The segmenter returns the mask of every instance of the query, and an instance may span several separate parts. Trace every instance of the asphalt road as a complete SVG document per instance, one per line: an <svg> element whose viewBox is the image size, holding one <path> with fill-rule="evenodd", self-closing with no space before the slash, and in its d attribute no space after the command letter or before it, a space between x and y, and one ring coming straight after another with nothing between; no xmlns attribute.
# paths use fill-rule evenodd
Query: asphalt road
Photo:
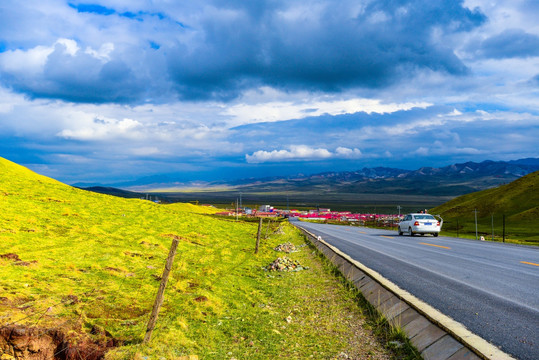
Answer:
<svg viewBox="0 0 539 360"><path fill-rule="evenodd" d="M358 261L377 272L446 315L461 323L471 331L517 358L535 360L539 359L539 248L445 237L419 236L398 236L397 231L298 222L294 223L317 235Z"/></svg>

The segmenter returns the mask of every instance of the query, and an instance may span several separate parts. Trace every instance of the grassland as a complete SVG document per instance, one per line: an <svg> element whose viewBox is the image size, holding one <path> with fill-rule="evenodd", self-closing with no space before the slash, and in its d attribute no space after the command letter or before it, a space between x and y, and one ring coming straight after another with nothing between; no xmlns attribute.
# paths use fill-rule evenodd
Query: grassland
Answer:
<svg viewBox="0 0 539 360"><path fill-rule="evenodd" d="M258 255L253 255L257 223L212 218L213 209L189 204L158 205L148 201L118 198L89 192L67 186L0 158L0 256L0 292L0 327L16 324L47 329L61 329L72 343L83 342L109 332L122 345L106 354L108 359L178 359L187 355L196 355L201 359L256 359L293 358L338 359L346 354L354 358L370 359L415 358L403 349L391 350L392 338L372 333L379 327L364 315L364 309L357 304L357 295L334 277L311 249L307 247L289 256L311 268L306 271L287 273L266 272L262 269L279 255L272 249L278 244L290 241L299 246L304 241L300 234L287 223L273 223ZM160 315L151 342L146 345L141 344L171 240L175 236L181 239Z"/></svg>
<svg viewBox="0 0 539 360"><path fill-rule="evenodd" d="M505 228L506 242L534 245L539 245L539 170L505 185L461 196L431 210L432 214L441 214L444 219L444 233L450 235L457 235L457 225L459 237L475 238L475 214L473 210L477 210L478 236L483 236L488 240L492 240L493 228L495 241L502 241L503 229L503 219L505 214Z"/></svg>
<svg viewBox="0 0 539 360"><path fill-rule="evenodd" d="M244 206L256 208L260 205L267 204L283 209L296 209L300 210L313 209L320 207L340 211L347 211L365 213L392 214L398 212L397 206L401 206L401 212L411 212L440 205L452 199L452 196L403 195L381 194L347 193L340 193L324 191L306 191L300 192L276 192L270 193L256 192L242 192L242 201ZM211 203L221 207L235 207L235 201L240 198L240 193L237 189L228 191L182 192L161 192L153 194L171 201Z"/></svg>

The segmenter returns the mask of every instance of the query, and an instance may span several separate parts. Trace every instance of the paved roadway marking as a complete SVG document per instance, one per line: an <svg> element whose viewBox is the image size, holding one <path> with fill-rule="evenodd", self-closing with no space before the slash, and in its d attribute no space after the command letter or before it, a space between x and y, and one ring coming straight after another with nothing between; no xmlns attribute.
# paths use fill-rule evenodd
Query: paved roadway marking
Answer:
<svg viewBox="0 0 539 360"><path fill-rule="evenodd" d="M366 232L362 231L358 231L358 232L364 234L368 234Z"/></svg>
<svg viewBox="0 0 539 360"><path fill-rule="evenodd" d="M419 243L419 244L424 245L436 247L447 249L452 249L449 247L438 245L426 243L421 242L423 243Z"/></svg>
<svg viewBox="0 0 539 360"><path fill-rule="evenodd" d="M394 239L394 237L387 236L381 235L381 237L392 239Z"/></svg>
<svg viewBox="0 0 539 360"><path fill-rule="evenodd" d="M521 263L530 265L539 266L539 264L528 262L524 261L521 261Z"/></svg>

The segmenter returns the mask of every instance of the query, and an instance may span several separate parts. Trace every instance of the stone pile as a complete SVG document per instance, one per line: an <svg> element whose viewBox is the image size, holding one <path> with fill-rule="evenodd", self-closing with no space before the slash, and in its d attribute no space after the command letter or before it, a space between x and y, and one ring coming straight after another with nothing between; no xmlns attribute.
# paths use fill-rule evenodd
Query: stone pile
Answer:
<svg viewBox="0 0 539 360"><path fill-rule="evenodd" d="M280 251L284 252L289 253L293 252L298 251L296 246L293 244L289 242L283 244L281 244L274 248L275 251Z"/></svg>
<svg viewBox="0 0 539 360"><path fill-rule="evenodd" d="M287 257L279 257L265 268L265 270L270 271L295 271L308 270L308 267L302 266L297 260L293 260Z"/></svg>

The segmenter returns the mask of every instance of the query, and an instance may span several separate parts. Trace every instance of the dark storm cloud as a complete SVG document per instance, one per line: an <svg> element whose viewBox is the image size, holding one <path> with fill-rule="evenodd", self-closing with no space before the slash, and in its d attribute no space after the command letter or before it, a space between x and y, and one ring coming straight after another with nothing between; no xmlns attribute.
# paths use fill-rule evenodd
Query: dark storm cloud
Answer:
<svg viewBox="0 0 539 360"><path fill-rule="evenodd" d="M296 9L282 2L278 9L249 5L245 8L242 1L227 5L237 12L235 16L208 18L201 23L200 34L204 41L201 45L191 48L178 44L169 55L169 69L181 95L188 98L207 97L234 97L239 90L251 86L264 84L286 89L303 89L329 91L338 91L352 87L382 87L414 74L416 70L428 69L457 75L466 73L467 69L450 48L431 39L434 30L449 33L469 30L485 21L485 17L478 11L472 11L462 7L462 2L428 1L377 1L369 4L355 16L351 17L355 2L324 2Z"/></svg>
<svg viewBox="0 0 539 360"><path fill-rule="evenodd" d="M138 103L166 96L178 96L184 99L213 99L228 100L236 97L245 89L266 85L285 90L306 90L335 92L358 87L377 89L393 84L427 70L453 75L467 74L467 69L444 39L447 35L468 31L482 24L486 18L477 10L471 10L463 6L463 1L424 0L359 2L322 0L315 2L281 1L233 1L216 0L197 4L182 4L160 9L119 9L92 4L67 4L74 16L81 16L95 27L95 33L114 27L112 34L123 34L117 39L108 39L117 46L107 59L98 59L83 51L88 45L82 40L77 40L82 50L68 56L57 49L48 56L42 72L29 75L22 71L14 72L7 68L0 69L5 85L34 97L55 98L79 102L95 102ZM62 38L77 39L71 34L61 34Z"/></svg>
<svg viewBox="0 0 539 360"><path fill-rule="evenodd" d="M476 54L482 57L498 59L507 58L523 58L535 56L539 56L539 36L527 33L520 29L508 29L481 42L478 46L474 45L473 47L477 49Z"/></svg>
<svg viewBox="0 0 539 360"><path fill-rule="evenodd" d="M10 84L12 88L26 93L33 98L58 98L72 102L93 103L118 102L122 103L136 101L141 97L145 90L145 82L134 74L127 64L120 59L103 62L91 55L80 51L73 55L67 53L64 45L56 44L55 49L48 57L41 74L33 75L20 74L17 76L9 75L5 77L6 82Z"/></svg>

